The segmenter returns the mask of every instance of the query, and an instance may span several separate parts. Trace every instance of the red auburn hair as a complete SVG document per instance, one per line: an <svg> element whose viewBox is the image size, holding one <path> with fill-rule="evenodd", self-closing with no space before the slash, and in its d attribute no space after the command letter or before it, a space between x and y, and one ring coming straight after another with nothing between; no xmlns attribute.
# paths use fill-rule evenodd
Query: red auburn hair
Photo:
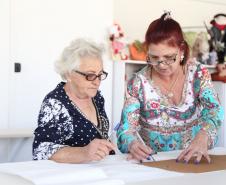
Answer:
<svg viewBox="0 0 226 185"><path fill-rule="evenodd" d="M183 52L184 50L184 58L182 62L181 61L181 65L185 65L187 60L189 56L189 48L187 43L184 39L183 33L181 27L178 22L177 22L170 17L169 18L169 13L164 13L161 17L161 18L154 20L149 26L146 32L145 39L145 43L147 47L151 44L158 44L162 42L166 42L169 46L175 47L179 47Z"/></svg>

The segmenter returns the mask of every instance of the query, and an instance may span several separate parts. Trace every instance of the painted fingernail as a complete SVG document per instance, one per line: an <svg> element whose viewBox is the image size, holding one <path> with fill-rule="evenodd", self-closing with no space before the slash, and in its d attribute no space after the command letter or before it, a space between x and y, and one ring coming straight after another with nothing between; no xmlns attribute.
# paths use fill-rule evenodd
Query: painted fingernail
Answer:
<svg viewBox="0 0 226 185"><path fill-rule="evenodd" d="M176 160L177 164L179 161L177 158Z"/></svg>
<svg viewBox="0 0 226 185"><path fill-rule="evenodd" d="M147 159L148 160L152 159L148 156Z"/></svg>
<svg viewBox="0 0 226 185"><path fill-rule="evenodd" d="M199 161L195 160L195 164L198 165L199 163Z"/></svg>
<svg viewBox="0 0 226 185"><path fill-rule="evenodd" d="M188 162L189 161L183 160L183 161L186 165Z"/></svg>

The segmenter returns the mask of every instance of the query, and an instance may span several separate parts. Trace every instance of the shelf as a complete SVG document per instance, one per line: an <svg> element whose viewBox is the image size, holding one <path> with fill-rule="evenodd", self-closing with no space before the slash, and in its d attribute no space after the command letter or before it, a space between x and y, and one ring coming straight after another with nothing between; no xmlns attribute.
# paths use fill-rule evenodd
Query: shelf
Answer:
<svg viewBox="0 0 226 185"><path fill-rule="evenodd" d="M129 64L147 64L147 62L145 61L131 60L122 60L117 62L123 62Z"/></svg>
<svg viewBox="0 0 226 185"><path fill-rule="evenodd" d="M5 139L10 138L8 139L13 138L28 138L33 137L33 129L0 129L0 139L5 138Z"/></svg>

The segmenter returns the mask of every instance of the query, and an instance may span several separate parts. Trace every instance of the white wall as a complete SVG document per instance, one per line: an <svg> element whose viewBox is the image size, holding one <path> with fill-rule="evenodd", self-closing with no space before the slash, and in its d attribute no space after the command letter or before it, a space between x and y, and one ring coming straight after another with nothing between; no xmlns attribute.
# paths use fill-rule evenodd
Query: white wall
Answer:
<svg viewBox="0 0 226 185"><path fill-rule="evenodd" d="M114 18L115 22L119 23L124 31L126 36L129 41L134 41L132 40L138 39L142 41L144 40L145 33L150 23L154 20L158 18L162 15L164 10L168 10L171 11L172 17L180 23L182 27L186 27L195 26L204 27L203 21L209 24L215 14L220 13L226 13L226 0L156 0L133 0L135 1L127 0L114 0Z"/></svg>
<svg viewBox="0 0 226 185"><path fill-rule="evenodd" d="M7 128L8 118L7 109L8 111L8 90L9 74L8 76L9 70L9 19L10 21L9 12L10 4L8 0L1 0L0 3L0 51L0 61L1 65L0 70L1 93L0 92L1 96L0 117L0 128Z"/></svg>
<svg viewBox="0 0 226 185"><path fill-rule="evenodd" d="M11 64L10 77L9 128L35 128L37 124L37 117L40 107L41 102L46 94L55 87L60 80L59 76L55 73L53 65L55 60L59 57L64 47L68 45L72 40L78 37L88 37L100 42L106 42L107 29L111 25L113 18L113 14L112 1L98 0L91 1L87 0L24 0L11 0L11 27L10 34ZM110 74L108 78L102 85L103 93L108 103L106 109L111 120L111 66L111 62L106 59L105 64L107 70ZM20 62L22 66L22 73L13 73L13 62Z"/></svg>
<svg viewBox="0 0 226 185"><path fill-rule="evenodd" d="M0 65L1 63L0 71L1 93L0 118L0 128L7 128L8 124L8 87L9 77L8 73L9 69L9 42L9 14L10 2L7 0L1 0L0 3L0 54ZM8 140L0 140L0 162L7 158L7 152L6 154Z"/></svg>
<svg viewBox="0 0 226 185"><path fill-rule="evenodd" d="M0 94L2 98L0 106L1 113L0 120L0 129L7 128L35 128L37 125L37 118L41 103L45 95L54 88L62 80L54 71L53 65L60 55L63 49L74 39L80 37L88 37L107 45L108 33L108 28L112 25L113 19L113 0L41 0L0 0L0 21L1 25L0 59L2 65L0 69L0 81L2 86ZM21 140L14 139L9 141L0 139L0 161L7 161L9 156L10 161L31 160L31 140L25 142ZM106 110L111 122L112 102L112 62L106 54L104 64L106 70L109 74L108 78L101 85L101 89L106 101ZM22 69L20 73L14 73L14 65L15 61L21 63ZM8 150L8 158L6 156Z"/></svg>

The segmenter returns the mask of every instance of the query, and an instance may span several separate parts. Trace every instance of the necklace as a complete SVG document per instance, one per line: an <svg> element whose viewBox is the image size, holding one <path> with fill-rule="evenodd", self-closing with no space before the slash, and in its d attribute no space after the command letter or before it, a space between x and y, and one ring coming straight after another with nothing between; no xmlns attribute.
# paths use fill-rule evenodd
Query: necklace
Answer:
<svg viewBox="0 0 226 185"><path fill-rule="evenodd" d="M176 78L171 84L169 88L169 89L163 86L164 85L160 86L166 91L167 91L167 94L164 95L169 99L171 99L174 95L174 93L172 91L174 88L179 78L179 69L176 77ZM153 80L152 74L152 70L151 73L151 77Z"/></svg>
<svg viewBox="0 0 226 185"><path fill-rule="evenodd" d="M168 98L172 98L174 95L174 93L172 91L174 88L178 80L179 76L179 71L176 78L174 81L174 83L173 81L169 89L170 90L166 89L163 85L163 87L167 92L168 90L168 94L166 95Z"/></svg>

